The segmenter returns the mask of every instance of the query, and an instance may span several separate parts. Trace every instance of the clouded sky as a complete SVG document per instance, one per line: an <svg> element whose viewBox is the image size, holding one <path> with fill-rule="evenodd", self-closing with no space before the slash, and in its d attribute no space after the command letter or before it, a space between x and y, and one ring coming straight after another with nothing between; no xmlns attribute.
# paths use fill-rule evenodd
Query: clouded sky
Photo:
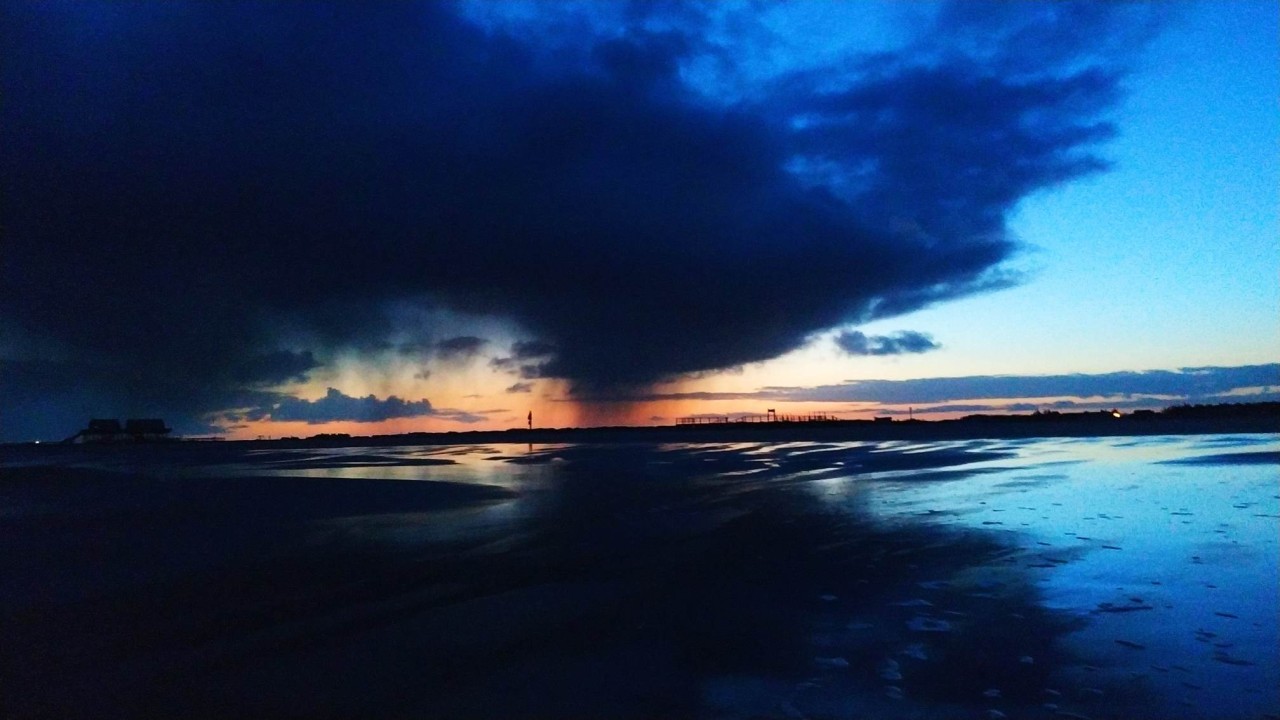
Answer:
<svg viewBox="0 0 1280 720"><path fill-rule="evenodd" d="M913 403L937 408L1126 405L1275 395L1280 381L1280 249L1277 245L1277 15L1273 3L832 3L819 0L783 3L551 2L373 3L8 3L3 10L4 251L0 258L0 439L63 438L92 417L163 416L185 433L220 429L234 436L514 427L532 410L540 425L668 421L681 414L762 412L764 401L858 417Z"/></svg>

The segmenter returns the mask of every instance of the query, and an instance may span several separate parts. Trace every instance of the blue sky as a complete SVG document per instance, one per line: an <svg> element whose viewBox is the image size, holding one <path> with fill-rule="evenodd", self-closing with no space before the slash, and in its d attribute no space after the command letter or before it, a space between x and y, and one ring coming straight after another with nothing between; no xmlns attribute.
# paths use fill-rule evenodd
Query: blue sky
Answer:
<svg viewBox="0 0 1280 720"><path fill-rule="evenodd" d="M1134 71L1125 81L1125 95L1112 111L1119 132L1100 153L1114 164L1109 170L1024 198L1011 217L1010 228L1026 245L1008 265L1023 274L1018 285L861 326L865 332L890 334L905 327L929 333L944 349L928 355L841 360L830 353L815 353L802 366L824 365L826 379L854 380L1003 375L1109 374L1122 371L1272 364L1280 355L1280 226L1275 188L1280 187L1280 79L1278 10L1272 3L1198 3L1161 7L1159 30L1133 59ZM800 37L830 20L828 4L813 3L793 30ZM783 386L800 373L798 363L781 373ZM857 44L876 40L854 32L841 41Z"/></svg>
<svg viewBox="0 0 1280 720"><path fill-rule="evenodd" d="M1029 279L1017 288L962 301L882 324L887 329L906 321L938 335L954 353L973 356L965 371L981 373L980 365L1003 372L1080 372L1273 362L1280 354L1280 226L1277 210L1280 72L1277 60L1277 9L1272 3L1180 3L1127 82L1129 94L1114 111L1120 133L1103 151L1115 164L1111 170L1026 199L1011 220L1012 229L1031 246L1017 265L1028 269Z"/></svg>
<svg viewBox="0 0 1280 720"><path fill-rule="evenodd" d="M1273 2L1095 3L489 3L374 4L370 6L51 3L6 8L5 128L2 171L12 210L0 301L0 439L70 435L88 416L166 416L180 428L244 436L338 430L365 432L517 426L532 409L549 424L667 422L678 414L754 412L766 396L813 404L823 388L882 381L927 395L929 378L1013 378L957 405L1020 408L1037 401L1136 406L1205 399L1196 377L1251 378L1234 392L1267 400L1280 384L1280 220L1277 216L1280 75L1278 11ZM1100 396L1026 398L1027 376L1091 376ZM1117 378L1203 367L1157 397L1117 391ZM847 394L808 408L856 418L897 406Z"/></svg>

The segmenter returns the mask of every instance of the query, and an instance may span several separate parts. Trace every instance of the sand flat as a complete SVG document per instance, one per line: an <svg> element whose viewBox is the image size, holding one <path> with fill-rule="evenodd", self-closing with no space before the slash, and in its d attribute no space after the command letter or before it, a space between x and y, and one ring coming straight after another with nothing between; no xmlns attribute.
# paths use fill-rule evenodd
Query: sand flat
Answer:
<svg viewBox="0 0 1280 720"><path fill-rule="evenodd" d="M253 444L108 451L74 448L0 455L1 681L24 692L2 697L10 717L262 716L693 717L1036 717L1181 716L1248 719L1280 711L1277 435L1229 435L983 440L568 444L264 449Z"/></svg>

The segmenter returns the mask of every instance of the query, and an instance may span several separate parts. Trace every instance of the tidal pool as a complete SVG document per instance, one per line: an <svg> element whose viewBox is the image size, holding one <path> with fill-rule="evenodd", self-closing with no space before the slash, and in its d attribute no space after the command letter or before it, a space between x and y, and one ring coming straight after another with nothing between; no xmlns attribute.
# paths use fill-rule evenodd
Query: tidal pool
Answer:
<svg viewBox="0 0 1280 720"><path fill-rule="evenodd" d="M1280 436L1251 435L997 441L394 447L289 450L242 444L109 448L6 448L0 456L0 714L8 717L271 716L850 718L1149 717L1259 718L1280 716Z"/></svg>

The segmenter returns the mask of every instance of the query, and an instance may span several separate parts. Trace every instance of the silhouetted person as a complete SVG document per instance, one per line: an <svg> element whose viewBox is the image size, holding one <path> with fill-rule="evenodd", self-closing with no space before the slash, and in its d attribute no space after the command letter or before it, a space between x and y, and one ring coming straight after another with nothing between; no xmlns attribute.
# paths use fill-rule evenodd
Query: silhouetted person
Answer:
<svg viewBox="0 0 1280 720"><path fill-rule="evenodd" d="M530 431L532 428L532 412L530 411L528 415L528 427Z"/></svg>

